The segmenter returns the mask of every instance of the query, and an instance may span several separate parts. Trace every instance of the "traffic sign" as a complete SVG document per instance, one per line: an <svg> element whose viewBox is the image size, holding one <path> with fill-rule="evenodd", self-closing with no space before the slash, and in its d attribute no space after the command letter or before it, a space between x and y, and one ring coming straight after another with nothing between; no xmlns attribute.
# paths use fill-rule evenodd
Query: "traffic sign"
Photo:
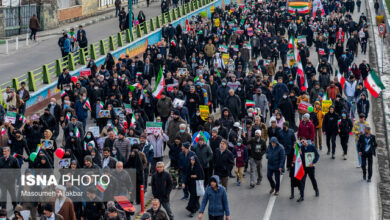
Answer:
<svg viewBox="0 0 390 220"><path fill-rule="evenodd" d="M380 25L379 23L378 30L380 35L384 35L386 28L385 29L385 24L381 23Z"/></svg>

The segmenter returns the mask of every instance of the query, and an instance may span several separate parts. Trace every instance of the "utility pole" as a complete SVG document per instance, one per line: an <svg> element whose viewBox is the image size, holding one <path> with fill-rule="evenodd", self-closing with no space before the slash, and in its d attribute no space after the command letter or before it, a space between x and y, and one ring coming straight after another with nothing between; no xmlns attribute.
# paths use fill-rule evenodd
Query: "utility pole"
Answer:
<svg viewBox="0 0 390 220"><path fill-rule="evenodd" d="M128 7L129 15L128 13L129 19L129 28L131 35L132 33L132 0L128 0Z"/></svg>

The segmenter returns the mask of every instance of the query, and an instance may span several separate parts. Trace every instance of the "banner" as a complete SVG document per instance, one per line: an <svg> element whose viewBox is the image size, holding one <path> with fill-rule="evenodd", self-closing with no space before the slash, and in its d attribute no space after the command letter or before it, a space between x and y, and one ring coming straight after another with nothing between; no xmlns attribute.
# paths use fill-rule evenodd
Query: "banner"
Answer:
<svg viewBox="0 0 390 220"><path fill-rule="evenodd" d="M200 117L201 115L202 120L207 121L209 114L209 107L206 105L199 105Z"/></svg>
<svg viewBox="0 0 390 220"><path fill-rule="evenodd" d="M167 86L167 90L168 92L172 92L173 91L175 86L178 86L178 83L174 83L172 84L168 84Z"/></svg>
<svg viewBox="0 0 390 220"><path fill-rule="evenodd" d="M228 61L229 61L230 55L227 53L223 53L222 56L222 60L223 60L225 65L227 65Z"/></svg>
<svg viewBox="0 0 390 220"><path fill-rule="evenodd" d="M292 66L293 66L295 62L294 53L288 53L287 56L287 60L289 61L289 65Z"/></svg>
<svg viewBox="0 0 390 220"><path fill-rule="evenodd" d="M94 136L96 138L100 136L100 130L99 126L92 126L88 128L88 131L92 133Z"/></svg>
<svg viewBox="0 0 390 220"><path fill-rule="evenodd" d="M214 19L214 24L217 28L218 27L220 26L220 22L219 18L215 18L217 19Z"/></svg>
<svg viewBox="0 0 390 220"><path fill-rule="evenodd" d="M298 110L301 110L307 112L309 111L307 110L309 106L313 106L309 103L304 101L301 101L298 107Z"/></svg>
<svg viewBox="0 0 390 220"><path fill-rule="evenodd" d="M247 32L248 36L253 36L253 29L254 28L250 27L248 29L247 27Z"/></svg>
<svg viewBox="0 0 390 220"><path fill-rule="evenodd" d="M69 158L65 159L63 159L59 160L58 164L60 169L67 168L69 168L71 163L71 159Z"/></svg>
<svg viewBox="0 0 390 220"><path fill-rule="evenodd" d="M78 76L87 77L91 75L91 69L90 68L86 68L81 70L80 71L80 75Z"/></svg>
<svg viewBox="0 0 390 220"><path fill-rule="evenodd" d="M11 124L15 124L16 118L17 113L16 112L8 111L7 112L5 118L5 122L10 122Z"/></svg>
<svg viewBox="0 0 390 220"><path fill-rule="evenodd" d="M329 108L332 104L332 100L322 100L322 110L323 114L325 114L329 112Z"/></svg>
<svg viewBox="0 0 390 220"><path fill-rule="evenodd" d="M306 36L302 35L303 36L298 36L297 42L302 44L306 45Z"/></svg>
<svg viewBox="0 0 390 220"><path fill-rule="evenodd" d="M124 106L126 114L132 114L133 111L132 110L131 104L124 104Z"/></svg>
<svg viewBox="0 0 390 220"><path fill-rule="evenodd" d="M164 123L161 122L146 122L146 133L161 133L162 128L162 124Z"/></svg>
<svg viewBox="0 0 390 220"><path fill-rule="evenodd" d="M219 46L219 51L222 53L227 53L228 51L228 46L222 45Z"/></svg>
<svg viewBox="0 0 390 220"><path fill-rule="evenodd" d="M185 101L181 99L175 98L172 104L175 108L179 106L183 106L185 102Z"/></svg>

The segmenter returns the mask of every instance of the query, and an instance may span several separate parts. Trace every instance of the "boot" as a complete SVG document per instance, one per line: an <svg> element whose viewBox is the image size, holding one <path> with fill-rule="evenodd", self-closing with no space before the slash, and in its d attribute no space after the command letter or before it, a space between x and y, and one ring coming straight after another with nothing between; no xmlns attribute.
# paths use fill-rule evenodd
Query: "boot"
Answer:
<svg viewBox="0 0 390 220"><path fill-rule="evenodd" d="M294 197L294 187L291 187L291 194L290 199L293 199Z"/></svg>

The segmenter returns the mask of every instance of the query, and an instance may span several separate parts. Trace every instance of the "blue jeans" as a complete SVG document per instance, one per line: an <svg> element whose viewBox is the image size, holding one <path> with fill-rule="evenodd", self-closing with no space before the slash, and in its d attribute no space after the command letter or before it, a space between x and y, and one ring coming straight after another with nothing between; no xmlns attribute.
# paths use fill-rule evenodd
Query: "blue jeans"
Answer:
<svg viewBox="0 0 390 220"><path fill-rule="evenodd" d="M355 110L355 98L352 96L347 96L347 103L348 101L351 105L351 111L353 116L354 116Z"/></svg>
<svg viewBox="0 0 390 220"><path fill-rule="evenodd" d="M356 149L358 161L358 166L361 166L362 162L361 156L359 154L358 143L356 143Z"/></svg>

